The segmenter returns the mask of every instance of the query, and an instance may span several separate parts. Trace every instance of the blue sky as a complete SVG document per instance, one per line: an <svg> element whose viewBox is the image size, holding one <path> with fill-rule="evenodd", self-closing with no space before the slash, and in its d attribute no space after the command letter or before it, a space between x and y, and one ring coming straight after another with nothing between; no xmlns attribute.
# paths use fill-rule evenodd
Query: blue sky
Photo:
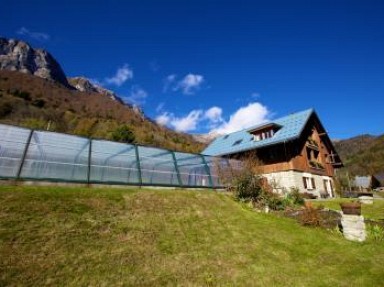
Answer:
<svg viewBox="0 0 384 287"><path fill-rule="evenodd" d="M334 1L251 1L176 0L88 1L50 1L2 0L0 35L25 40L33 46L47 49L60 62L67 76L85 76L101 83L128 101L141 105L146 115L174 129L191 133L229 132L311 107L315 109L332 138L346 138L364 133L384 134L384 0Z"/></svg>

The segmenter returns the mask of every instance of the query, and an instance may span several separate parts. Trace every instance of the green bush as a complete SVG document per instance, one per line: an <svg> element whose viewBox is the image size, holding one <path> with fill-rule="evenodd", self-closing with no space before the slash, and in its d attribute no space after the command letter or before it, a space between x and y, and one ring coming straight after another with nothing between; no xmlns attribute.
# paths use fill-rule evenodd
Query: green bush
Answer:
<svg viewBox="0 0 384 287"><path fill-rule="evenodd" d="M266 191L264 191L261 196L260 199L260 203L261 201L263 205L267 206L272 210L284 210L287 206L287 204L284 198L282 198L277 194L272 192Z"/></svg>
<svg viewBox="0 0 384 287"><path fill-rule="evenodd" d="M125 125L118 127L112 134L112 140L120 142L128 143L132 143L135 142L135 136L131 129L126 125Z"/></svg>
<svg viewBox="0 0 384 287"><path fill-rule="evenodd" d="M257 175L251 173L253 172L245 172L236 177L233 183L233 187L235 192L235 196L237 199L244 200L248 200L257 201L258 198L262 192L261 178Z"/></svg>
<svg viewBox="0 0 384 287"><path fill-rule="evenodd" d="M289 205L303 205L304 203L304 198L302 194L300 193L298 188L293 188L293 186L290 190L290 191L286 196L286 200Z"/></svg>

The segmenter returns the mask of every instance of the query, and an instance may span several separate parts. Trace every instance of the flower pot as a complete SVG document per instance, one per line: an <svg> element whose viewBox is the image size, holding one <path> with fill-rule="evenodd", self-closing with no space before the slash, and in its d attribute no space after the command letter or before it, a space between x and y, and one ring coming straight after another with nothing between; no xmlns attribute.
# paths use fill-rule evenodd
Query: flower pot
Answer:
<svg viewBox="0 0 384 287"><path fill-rule="evenodd" d="M343 214L354 215L361 215L361 203L355 202L346 202L344 203L340 203L340 206L342 210Z"/></svg>

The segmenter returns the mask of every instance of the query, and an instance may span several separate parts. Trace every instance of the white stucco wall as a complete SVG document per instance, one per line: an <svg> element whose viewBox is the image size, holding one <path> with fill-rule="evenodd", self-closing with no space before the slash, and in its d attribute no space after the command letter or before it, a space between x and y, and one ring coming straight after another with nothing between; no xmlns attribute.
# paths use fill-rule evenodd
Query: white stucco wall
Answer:
<svg viewBox="0 0 384 287"><path fill-rule="evenodd" d="M306 193L311 193L319 197L321 196L321 193L326 193L324 187L324 179L331 181L333 186L333 181L331 177L296 171L290 170L292 171L284 171L272 173L264 174L262 175L267 178L269 183L274 187L275 191L279 193L283 193L285 188L288 192L291 187L297 187L301 193L308 192ZM305 189L303 182L303 177L314 178L315 184L315 189ZM327 191L330 197L334 197L334 192Z"/></svg>

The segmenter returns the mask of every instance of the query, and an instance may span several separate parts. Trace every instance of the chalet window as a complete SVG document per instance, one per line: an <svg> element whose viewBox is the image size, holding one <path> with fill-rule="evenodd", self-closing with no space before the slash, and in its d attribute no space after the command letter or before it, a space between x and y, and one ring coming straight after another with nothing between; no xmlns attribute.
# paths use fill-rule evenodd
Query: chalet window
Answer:
<svg viewBox="0 0 384 287"><path fill-rule="evenodd" d="M320 160L319 159L319 151L311 148L309 147L307 147L307 159L311 161L311 160L316 161Z"/></svg>
<svg viewBox="0 0 384 287"><path fill-rule="evenodd" d="M303 182L304 188L308 190L312 190L316 188L315 181L315 179L310 177L303 177Z"/></svg>
<svg viewBox="0 0 384 287"><path fill-rule="evenodd" d="M324 169L324 165L322 164L321 159L320 153L318 149L311 146L307 146L306 149L308 163L310 167L318 169Z"/></svg>
<svg viewBox="0 0 384 287"><path fill-rule="evenodd" d="M323 182L324 186L324 190L327 192L333 192L333 189L331 180L324 179Z"/></svg>
<svg viewBox="0 0 384 287"><path fill-rule="evenodd" d="M315 179L313 178L311 178L312 188L315 189L316 187L315 183Z"/></svg>
<svg viewBox="0 0 384 287"><path fill-rule="evenodd" d="M336 163L336 158L335 160L336 154L331 153L333 154L328 154L326 157L326 162L329 163L333 164Z"/></svg>

